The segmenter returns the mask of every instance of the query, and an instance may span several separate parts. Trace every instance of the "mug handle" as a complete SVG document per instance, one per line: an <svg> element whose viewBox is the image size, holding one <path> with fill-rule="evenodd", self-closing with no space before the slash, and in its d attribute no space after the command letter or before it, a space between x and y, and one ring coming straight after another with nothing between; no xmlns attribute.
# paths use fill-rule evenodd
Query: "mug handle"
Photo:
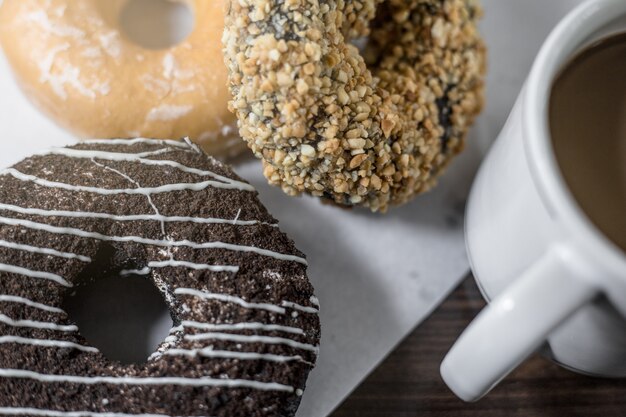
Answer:
<svg viewBox="0 0 626 417"><path fill-rule="evenodd" d="M481 398L545 342L549 334L580 308L598 295L600 289L587 278L593 276L577 254L566 246L557 244L550 248L546 254L500 295L484 308L463 333L446 356L440 367L442 379L457 396L466 401L475 401Z"/></svg>

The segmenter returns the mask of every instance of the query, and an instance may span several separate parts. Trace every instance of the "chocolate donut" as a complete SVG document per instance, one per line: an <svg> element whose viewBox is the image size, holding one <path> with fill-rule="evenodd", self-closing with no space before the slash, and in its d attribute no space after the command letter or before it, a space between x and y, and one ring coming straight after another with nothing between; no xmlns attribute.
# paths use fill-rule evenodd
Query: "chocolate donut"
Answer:
<svg viewBox="0 0 626 417"><path fill-rule="evenodd" d="M231 2L226 21L224 48L233 100L229 103L238 118L240 134L264 164L264 174L272 184L281 186L286 193L293 195L305 192L347 206L361 205L376 211L385 211L391 205L398 205L431 188L453 157L462 150L467 132L482 106L485 51L477 26L480 8L477 0L289 0L248 0ZM364 55L349 42L369 33Z"/></svg>
<svg viewBox="0 0 626 417"><path fill-rule="evenodd" d="M317 300L306 274L306 260L259 201L253 188L190 142L139 139L133 140L99 140L42 152L0 172L0 415L81 417L100 416L294 416L309 372L316 361L320 333ZM125 365L109 359L88 343L62 307L63 301L86 276L94 279L109 274L144 276L158 288L167 304L175 326L146 363Z"/></svg>

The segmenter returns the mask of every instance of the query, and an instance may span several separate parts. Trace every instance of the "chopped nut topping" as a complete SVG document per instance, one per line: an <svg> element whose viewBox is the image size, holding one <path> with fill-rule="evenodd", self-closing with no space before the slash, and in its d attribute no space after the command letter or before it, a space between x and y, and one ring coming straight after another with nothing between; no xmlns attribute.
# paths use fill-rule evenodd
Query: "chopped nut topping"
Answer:
<svg viewBox="0 0 626 417"><path fill-rule="evenodd" d="M481 13L477 0L232 0L230 4L223 41L233 98L229 106L238 116L240 133L256 156L265 160L264 173L270 183L281 186L286 193L293 195L305 192L326 198L342 205L363 205L374 211L386 211L389 206L402 204L417 194L431 189L452 158L462 150L467 132L482 107L485 49L477 29L477 20ZM363 56L349 41L365 36L369 37Z"/></svg>
<svg viewBox="0 0 626 417"><path fill-rule="evenodd" d="M304 155L308 157L313 157L317 154L316 153L315 149L311 146L307 144L305 144L301 146L301 151L302 155Z"/></svg>

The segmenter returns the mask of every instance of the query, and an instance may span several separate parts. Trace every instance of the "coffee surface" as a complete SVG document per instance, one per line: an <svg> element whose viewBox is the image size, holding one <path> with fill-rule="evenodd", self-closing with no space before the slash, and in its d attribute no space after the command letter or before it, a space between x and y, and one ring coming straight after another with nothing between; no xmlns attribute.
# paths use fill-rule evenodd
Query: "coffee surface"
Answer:
<svg viewBox="0 0 626 417"><path fill-rule="evenodd" d="M605 39L587 48L566 65L554 83L550 103L550 129L557 160L568 186L581 207L594 224L626 253L626 34L620 34Z"/></svg>

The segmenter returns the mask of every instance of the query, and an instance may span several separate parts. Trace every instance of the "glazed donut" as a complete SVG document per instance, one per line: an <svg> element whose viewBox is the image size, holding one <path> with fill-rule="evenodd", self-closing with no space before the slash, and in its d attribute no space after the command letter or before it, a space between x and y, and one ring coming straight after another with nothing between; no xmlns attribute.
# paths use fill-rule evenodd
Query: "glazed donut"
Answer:
<svg viewBox="0 0 626 417"><path fill-rule="evenodd" d="M190 142L143 140L95 141L40 153L0 172L0 415L23 415L61 417L130 416L293 416L318 351L319 332L318 303L306 274L306 261L261 204L254 189ZM143 275L159 289L168 305L175 327L146 363L126 365L108 359L84 338L63 308L63 301L86 276L96 279L104 274Z"/></svg>
<svg viewBox="0 0 626 417"><path fill-rule="evenodd" d="M484 47L476 27L480 10L476 0L289 0L245 0L231 2L227 13L224 46L232 99L230 106L238 118L240 133L257 156L263 159L265 177L289 194L309 193L348 206L363 205L374 211L385 211L389 205L402 204L417 194L431 188L452 157L462 150L466 133L482 106L484 62ZM349 41L362 35L369 35L364 55Z"/></svg>
<svg viewBox="0 0 626 417"><path fill-rule="evenodd" d="M26 95L41 109L61 125L81 137L123 138L132 137L173 138L190 137L212 155L231 155L246 147L236 133L235 117L228 111L227 75L221 50L224 12L224 0L214 1L188 0L196 15L195 29L182 43L168 49L147 49L126 38L120 26L120 15L128 0L45 0L6 0L0 7L0 41L13 72Z"/></svg>

